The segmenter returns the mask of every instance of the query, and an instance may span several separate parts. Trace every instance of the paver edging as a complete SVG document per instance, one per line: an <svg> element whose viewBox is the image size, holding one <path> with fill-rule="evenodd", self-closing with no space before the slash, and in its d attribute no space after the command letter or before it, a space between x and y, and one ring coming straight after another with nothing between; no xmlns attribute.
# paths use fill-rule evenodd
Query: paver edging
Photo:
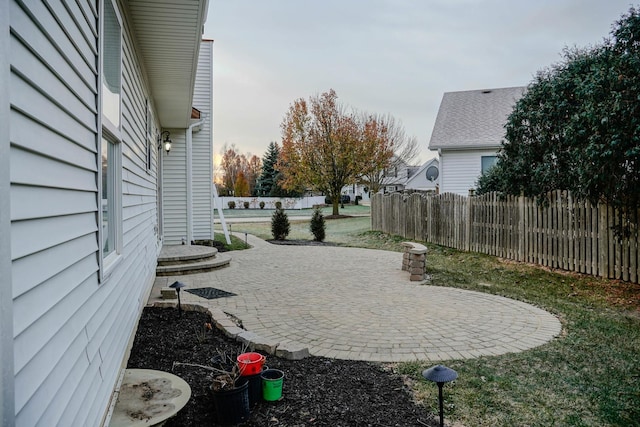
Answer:
<svg viewBox="0 0 640 427"><path fill-rule="evenodd" d="M181 304L182 309L186 311L191 311L204 312L210 315L215 326L219 329L227 336L245 344L252 351L262 351L270 355L274 355L289 360L300 360L310 356L308 348L298 343L293 342L281 343L266 339L255 333L241 328L226 315L223 311L218 308L211 308L195 303ZM163 308L173 308L177 307L177 302L169 301L156 302L151 306Z"/></svg>

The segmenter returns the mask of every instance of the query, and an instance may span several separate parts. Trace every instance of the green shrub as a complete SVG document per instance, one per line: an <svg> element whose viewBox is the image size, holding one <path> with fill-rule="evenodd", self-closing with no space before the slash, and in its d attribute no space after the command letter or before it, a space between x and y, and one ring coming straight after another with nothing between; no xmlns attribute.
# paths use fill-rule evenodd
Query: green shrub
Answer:
<svg viewBox="0 0 640 427"><path fill-rule="evenodd" d="M265 205L265 202L264 201L260 201L259 205L260 209L264 209Z"/></svg>
<svg viewBox="0 0 640 427"><path fill-rule="evenodd" d="M324 241L325 237L325 233L326 227L325 220L321 210L319 207L315 207L312 216L310 223L310 230L314 236L314 240L320 242Z"/></svg>
<svg viewBox="0 0 640 427"><path fill-rule="evenodd" d="M228 204L229 209L235 209L236 205L235 201L229 201Z"/></svg>
<svg viewBox="0 0 640 427"><path fill-rule="evenodd" d="M245 209L248 209L250 205L251 204L247 201L243 202L243 205Z"/></svg>
<svg viewBox="0 0 640 427"><path fill-rule="evenodd" d="M290 224L287 215L283 209L277 208L276 209L272 216L271 225L271 229L274 240L285 240L290 230Z"/></svg>
<svg viewBox="0 0 640 427"><path fill-rule="evenodd" d="M282 203L281 201L277 201L276 203L275 201L275 208L278 209L282 209Z"/></svg>

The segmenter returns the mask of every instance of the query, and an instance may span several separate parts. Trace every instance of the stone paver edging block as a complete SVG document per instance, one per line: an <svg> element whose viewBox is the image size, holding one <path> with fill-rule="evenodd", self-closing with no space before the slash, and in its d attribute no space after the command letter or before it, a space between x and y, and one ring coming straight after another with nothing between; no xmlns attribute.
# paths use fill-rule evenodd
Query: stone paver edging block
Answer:
<svg viewBox="0 0 640 427"><path fill-rule="evenodd" d="M215 326L223 332L227 337L232 338L246 345L252 351L262 351L268 354L290 360L299 360L309 356L309 349L299 344L291 343L286 343L282 345L278 342L264 338L254 333L241 328L221 310L217 308L208 308L203 305L195 303L181 305L182 309L186 311L192 311L205 312L210 315ZM154 302L153 307L169 308L177 308L177 302L165 302Z"/></svg>
<svg viewBox="0 0 640 427"><path fill-rule="evenodd" d="M561 324L555 316L533 305L491 294L454 288L424 285L420 282L407 282L406 272L401 269L403 253L397 252L330 246L285 246L273 245L249 235L250 250L235 251L231 263L227 268L206 273L174 277L193 288L213 287L237 294L232 297L207 300L187 292L182 295L183 304L201 305L212 311L214 320L225 321L219 313L227 313L241 320L243 330L224 329L233 336L250 331L249 341L259 345L256 336L265 341L265 351L270 353L276 343L275 352L288 350L291 357L301 357L305 348L310 355L344 359L389 362L412 361L439 361L499 355L527 350L547 343L561 332Z"/></svg>

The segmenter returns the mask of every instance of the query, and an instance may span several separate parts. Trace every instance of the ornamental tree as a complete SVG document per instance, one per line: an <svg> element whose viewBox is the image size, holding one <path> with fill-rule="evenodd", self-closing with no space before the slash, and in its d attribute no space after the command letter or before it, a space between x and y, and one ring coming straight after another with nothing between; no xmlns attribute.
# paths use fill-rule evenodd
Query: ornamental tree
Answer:
<svg viewBox="0 0 640 427"><path fill-rule="evenodd" d="M388 166L400 139L405 134L400 131L401 127L389 116L376 116L349 111L337 101L337 96L334 89L322 94L310 97L308 102L302 98L295 101L290 107L281 125L282 133L282 148L278 166L284 177L283 184L284 188L308 187L324 193L332 202L332 214L337 216L342 188L346 185L357 181L374 169L381 170Z"/></svg>

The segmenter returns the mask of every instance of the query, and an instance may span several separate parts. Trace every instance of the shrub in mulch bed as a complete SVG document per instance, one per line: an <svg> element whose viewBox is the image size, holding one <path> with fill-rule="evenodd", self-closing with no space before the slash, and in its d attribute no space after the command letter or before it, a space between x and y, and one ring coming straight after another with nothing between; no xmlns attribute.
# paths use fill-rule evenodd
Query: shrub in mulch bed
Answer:
<svg viewBox="0 0 640 427"><path fill-rule="evenodd" d="M261 402L252 409L251 418L241 426L279 426L283 427L304 426L438 426L437 418L423 407L413 403L411 395L400 376L378 364L366 362L340 360L317 357L311 357L298 361L288 361L268 354L265 365L285 372L283 398L276 402ZM242 345L227 338L214 327L210 329L211 319L206 313L186 311L179 317L176 309L148 307L143 311L127 368L153 369L172 372L185 380L192 388L192 397L186 406L173 418L167 421L165 427L186 426L217 426L213 401L209 388L212 376L211 372L191 366L177 366L172 370L174 362L211 365L211 358L221 352L236 355L242 352Z"/></svg>

